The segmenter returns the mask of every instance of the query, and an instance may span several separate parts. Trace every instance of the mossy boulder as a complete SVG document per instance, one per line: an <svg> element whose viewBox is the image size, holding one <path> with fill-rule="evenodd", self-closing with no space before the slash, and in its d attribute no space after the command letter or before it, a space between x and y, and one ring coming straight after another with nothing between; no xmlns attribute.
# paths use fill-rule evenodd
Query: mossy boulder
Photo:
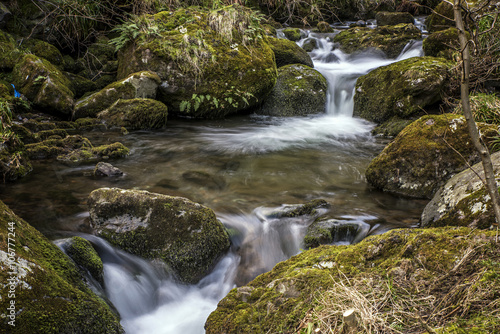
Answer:
<svg viewBox="0 0 500 334"><path fill-rule="evenodd" d="M409 119L421 115L425 109L432 106L441 101L441 95L446 88L450 77L450 65L444 59L429 57L415 57L378 68L359 78L356 84L354 100L354 115L371 121L380 124L394 117L401 119Z"/></svg>
<svg viewBox="0 0 500 334"><path fill-rule="evenodd" d="M97 88L97 86L95 82L79 75L73 74L74 73L64 72L65 76L69 79L70 83L69 89L70 88L74 94L75 98L79 98L83 96L85 94L89 92L95 91Z"/></svg>
<svg viewBox="0 0 500 334"><path fill-rule="evenodd" d="M291 41L295 42L301 39L302 38L302 34L300 29L298 28L286 28L282 30L282 32L287 39Z"/></svg>
<svg viewBox="0 0 500 334"><path fill-rule="evenodd" d="M411 24L400 24L393 26L384 26L375 28L361 27L354 27L343 31L334 37L334 41L340 44L341 49L347 53L353 53L372 48L378 49L384 52L390 58L396 58L403 50L409 41L421 38L421 31Z"/></svg>
<svg viewBox="0 0 500 334"><path fill-rule="evenodd" d="M447 29L438 31L431 34L423 41L423 48L425 56L441 57L447 59L454 60L453 54L459 50L457 48L459 44L458 35L458 30L453 27Z"/></svg>
<svg viewBox="0 0 500 334"><path fill-rule="evenodd" d="M120 99L148 98L155 99L156 97L158 88L161 82L159 76L153 72L145 71L134 73L119 81L113 83L107 86L98 92L80 99L76 103L73 116L75 118L96 117L98 113L104 110L112 105Z"/></svg>
<svg viewBox="0 0 500 334"><path fill-rule="evenodd" d="M295 64L302 64L310 67L314 67L312 60L308 53L294 42L285 39L269 37L267 40L275 56L276 66L279 68L286 65Z"/></svg>
<svg viewBox="0 0 500 334"><path fill-rule="evenodd" d="M461 116L453 114L424 116L406 127L369 165L366 171L367 182L376 188L394 194L417 198L426 198L431 199L438 189L450 178L475 163L480 159L470 140L465 119ZM480 129L484 140L496 135L497 131L495 126L480 123Z"/></svg>
<svg viewBox="0 0 500 334"><path fill-rule="evenodd" d="M94 279L102 285L104 281L103 263L101 259L89 241L80 237L76 236L71 238L69 242L66 246L66 252L76 264L85 270L87 270Z"/></svg>
<svg viewBox="0 0 500 334"><path fill-rule="evenodd" d="M367 234L370 228L369 224L361 221L344 219L337 219L325 217L319 217L312 224L308 226L304 240L304 245L306 249L317 247L324 244L343 243L351 244L361 241Z"/></svg>
<svg viewBox="0 0 500 334"><path fill-rule="evenodd" d="M359 310L370 309L369 318L378 320L371 322L363 317L363 324L370 325L372 331L384 332L398 323L398 331L405 333L415 332L424 333L431 329L437 333L444 327L454 327L458 333L491 333L500 331L497 301L500 294L500 249L495 241L496 231L477 231L467 228L442 228L438 229L400 229L367 238L355 245L337 246L322 246L304 252L276 265L272 271L259 276L247 285L233 289L219 303L216 310L210 314L205 325L206 334L233 333L295 333L301 331L315 333L341 332L343 313L354 306ZM418 316L409 317L407 308L418 300ZM450 309L457 310L455 314L449 315ZM425 316L428 320L424 323L420 320ZM431 318L429 314L440 315Z"/></svg>
<svg viewBox="0 0 500 334"><path fill-rule="evenodd" d="M276 82L276 67L272 50L264 39L265 33L255 13L250 9L237 5L231 5L215 11L208 11L192 7L171 12L161 12L154 15L146 15L142 19L157 29L158 35L149 35L141 30L137 38L125 45L119 55L118 78L122 78L131 73L141 70L149 70L158 74L162 81L157 99L166 104L170 113L182 116L204 118L219 118L254 107L264 99Z"/></svg>
<svg viewBox="0 0 500 334"><path fill-rule="evenodd" d="M79 333L123 333L117 315L112 312L107 304L93 293L85 284L83 278L74 263L57 247L31 226L12 212L4 203L0 202L0 242L1 246L0 257L0 278L4 284L2 288L2 299L0 299L1 315L0 331L4 333L20 334L31 333L64 333L68 334ZM11 314L15 314L15 327L9 324ZM13 312L7 309L15 302ZM10 292L16 296L9 296Z"/></svg>
<svg viewBox="0 0 500 334"><path fill-rule="evenodd" d="M422 227L459 226L467 226L473 228L490 228L495 221L495 217L491 203L491 197L483 185L484 173L482 163L478 163L471 168L465 170L448 180L445 185L438 190L433 198L426 206L422 214L420 223ZM491 157L496 177L500 177L500 153L496 151Z"/></svg>
<svg viewBox="0 0 500 334"><path fill-rule="evenodd" d="M71 115L74 104L74 93L70 90L71 83L60 70L48 61L31 54L26 54L15 66L13 72L13 79L17 90L33 103L34 107L50 114L63 115Z"/></svg>
<svg viewBox="0 0 500 334"><path fill-rule="evenodd" d="M6 71L12 70L17 62L22 55L21 51L16 47L16 43L13 37L4 31L0 30L0 69Z"/></svg>
<svg viewBox="0 0 500 334"><path fill-rule="evenodd" d="M175 197L152 193L145 191L102 188L91 192L88 201L91 223L97 234L107 240L112 244L129 252L150 259L160 259L164 261L175 270L181 280L188 283L194 283L198 281L208 273L229 248L230 244L228 234L211 209L181 197Z"/></svg>
<svg viewBox="0 0 500 334"><path fill-rule="evenodd" d="M426 18L425 23L427 28L429 32L433 32L447 29L455 26L454 18L453 5L447 2L442 1L435 7L433 12Z"/></svg>
<svg viewBox="0 0 500 334"><path fill-rule="evenodd" d="M382 11L376 13L375 18L377 22L377 26L392 26L402 24L414 23L414 18L410 13L406 12L392 12Z"/></svg>
<svg viewBox="0 0 500 334"><path fill-rule="evenodd" d="M28 49L30 53L31 53L48 61L52 64L58 67L62 67L63 63L63 56L59 50L53 45L41 40L37 39L29 39L23 42L22 46Z"/></svg>
<svg viewBox="0 0 500 334"><path fill-rule="evenodd" d="M257 113L265 115L280 116L304 116L310 114L323 113L325 110L327 86L327 82L321 73L305 65L296 64L283 66L278 69L278 79L276 85Z"/></svg>
<svg viewBox="0 0 500 334"><path fill-rule="evenodd" d="M313 38L308 38L304 40L301 47L307 52L311 52L315 49L318 48L318 43L317 39ZM310 67L312 67L311 65Z"/></svg>
<svg viewBox="0 0 500 334"><path fill-rule="evenodd" d="M117 101L108 108L100 112L97 116L110 126L124 127L128 129L151 129L164 127L167 122L168 108L162 103L152 99L137 98L135 99L121 99Z"/></svg>
<svg viewBox="0 0 500 334"><path fill-rule="evenodd" d="M320 33L333 33L334 31L333 27L328 23L324 21L320 21L320 23L319 21L316 27L317 29Z"/></svg>

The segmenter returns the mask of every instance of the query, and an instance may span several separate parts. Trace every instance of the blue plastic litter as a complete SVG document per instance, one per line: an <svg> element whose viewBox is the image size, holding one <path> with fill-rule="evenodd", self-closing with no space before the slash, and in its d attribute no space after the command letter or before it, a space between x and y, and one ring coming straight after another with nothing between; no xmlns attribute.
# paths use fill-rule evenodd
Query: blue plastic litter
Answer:
<svg viewBox="0 0 500 334"><path fill-rule="evenodd" d="M15 84L11 84L14 89L14 97L19 98L17 97L21 97L21 95L16 89L14 85Z"/></svg>

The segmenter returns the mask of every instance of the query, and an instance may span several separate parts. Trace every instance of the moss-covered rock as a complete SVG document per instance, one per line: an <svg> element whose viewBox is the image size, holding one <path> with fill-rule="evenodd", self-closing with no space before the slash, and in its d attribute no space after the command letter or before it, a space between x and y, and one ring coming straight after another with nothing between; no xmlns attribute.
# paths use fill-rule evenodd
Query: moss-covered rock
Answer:
<svg viewBox="0 0 500 334"><path fill-rule="evenodd" d="M89 241L80 237L76 236L71 238L70 242L66 246L66 252L73 260L77 265L88 271L93 278L102 285L104 283L104 279L103 264L101 259Z"/></svg>
<svg viewBox="0 0 500 334"><path fill-rule="evenodd" d="M256 13L237 4L213 11L207 11L196 8L180 9L174 12L161 12L151 16L144 16L141 21L154 26L158 34L148 35L148 29L142 30L136 38L124 46L119 55L118 77L122 78L131 73L141 70L150 70L157 73L162 80L158 99L167 105L170 113L190 117L218 118L245 110L258 104L269 92L276 82L276 67L272 50L263 38L265 34Z"/></svg>
<svg viewBox="0 0 500 334"><path fill-rule="evenodd" d="M312 60L308 53L294 42L285 39L269 37L267 40L275 56L276 66L279 68L286 65L295 64L302 64L310 67L314 67Z"/></svg>
<svg viewBox="0 0 500 334"><path fill-rule="evenodd" d="M285 204L278 208L272 210L272 211L265 213L266 217L271 218L287 218L303 216L305 215L314 216L318 215L319 211L318 210L322 208L326 208L330 205L325 200L321 199L315 199L303 204Z"/></svg>
<svg viewBox="0 0 500 334"><path fill-rule="evenodd" d="M68 334L77 333L123 333L118 317L111 311L107 304L86 287L83 279L74 263L56 246L23 220L18 217L4 204L0 201L0 278L4 284L2 288L0 331L4 333L20 334L31 333L64 333ZM8 323L15 318L14 327ZM7 308L14 304L13 312Z"/></svg>
<svg viewBox="0 0 500 334"><path fill-rule="evenodd" d="M61 71L48 61L31 54L26 54L15 66L13 72L13 79L17 89L29 99L33 103L35 107L50 114L56 114L71 115L74 104L74 94L70 88L71 84Z"/></svg>
<svg viewBox="0 0 500 334"><path fill-rule="evenodd" d="M278 69L278 79L276 85L257 113L266 115L281 116L304 116L310 114L321 113L325 111L327 86L327 82L321 73L305 65L296 64L283 66Z"/></svg>
<svg viewBox="0 0 500 334"><path fill-rule="evenodd" d="M418 198L432 198L435 193L449 178L465 169L469 166L479 161L479 157L470 140L465 119L461 116L450 114L425 116L407 126L370 164L366 171L367 182L376 188L395 194ZM494 136L497 131L495 126L480 123L480 129L484 140L488 141L488 137Z"/></svg>
<svg viewBox="0 0 500 334"><path fill-rule="evenodd" d="M182 281L190 283L195 283L209 272L228 249L230 244L228 236L221 223L217 220L213 211L208 208L184 198L151 193L145 191L102 188L94 191L90 194L88 202L92 226L98 234L114 245L134 254L150 259L162 259L176 271Z"/></svg>
<svg viewBox="0 0 500 334"><path fill-rule="evenodd" d="M308 38L304 40L301 47L307 52L311 52L315 49L318 48L318 43L317 39L313 38ZM310 67L312 67L311 65Z"/></svg>
<svg viewBox="0 0 500 334"><path fill-rule="evenodd" d="M296 333L303 329L315 333L341 332L344 312L353 307L358 310L370 309L369 316L361 318L363 324L375 331L384 332L398 323L397 330L404 333L414 332L425 333L431 328L437 333L443 325L454 326L464 333L488 333L500 330L500 324L496 302L500 293L500 251L495 240L495 232L476 231L466 228L443 228L439 229L408 229L394 230L381 235L368 237L356 245L342 246L322 246L302 253L276 265L272 271L261 275L245 286L233 289L225 298L220 301L217 308L208 318L205 327L207 334L224 333ZM411 311L419 315L413 317L408 316L408 305L412 305ZM450 308L456 309L457 314L448 315ZM431 314L443 314L436 317L426 317ZM422 316L428 319L423 325ZM463 298L471 298L462 302Z"/></svg>
<svg viewBox="0 0 500 334"><path fill-rule="evenodd" d="M37 39L29 39L23 42L22 46L28 49L30 53L31 53L50 62L52 64L58 67L62 67L63 63L63 56L59 50L53 45L41 40Z"/></svg>
<svg viewBox="0 0 500 334"><path fill-rule="evenodd" d="M406 12L392 12L382 11L376 13L375 18L377 22L377 26L392 26L404 23L414 23L414 19L412 15L410 13Z"/></svg>
<svg viewBox="0 0 500 334"><path fill-rule="evenodd" d="M83 98L77 101L75 107L73 115L74 118L93 117L97 116L97 114L110 106L120 99L149 98L153 99L156 98L157 90L160 83L160 78L154 73L147 71L140 72L134 73L124 79L113 83L107 86L98 92Z"/></svg>
<svg viewBox="0 0 500 334"><path fill-rule="evenodd" d="M333 27L330 26L330 24L324 21L320 21L320 23L319 21L316 27L317 29L320 33L333 33L334 31Z"/></svg>
<svg viewBox="0 0 500 334"><path fill-rule="evenodd" d="M466 226L473 228L489 228L494 224L495 220L493 209L491 205L491 198L483 185L484 173L482 163L478 163L471 168L465 170L448 180L444 186L439 189L433 198L427 205L424 210L421 217L421 227ZM496 177L500 177L500 153L498 152L491 155Z"/></svg>
<svg viewBox="0 0 500 334"><path fill-rule="evenodd" d="M295 42L301 39L302 38L302 34L300 29L298 28L286 28L282 30L282 31L285 37L289 40Z"/></svg>
<svg viewBox="0 0 500 334"><path fill-rule="evenodd" d="M370 228L369 224L361 221L344 219L334 219L326 217L319 217L312 224L308 226L306 234L304 238L304 245L306 249L317 247L324 244L343 243L347 243L349 244L361 241L367 234Z"/></svg>
<svg viewBox="0 0 500 334"><path fill-rule="evenodd" d="M356 84L354 100L354 115L371 121L380 124L394 117L401 119L409 119L422 114L426 107L430 107L439 102L448 82L451 64L446 63L444 59L429 57L415 57L378 68L359 78Z"/></svg>
<svg viewBox="0 0 500 334"><path fill-rule="evenodd" d="M17 62L22 55L21 51L17 47L14 38L10 35L4 31L0 30L0 69L5 71L12 70Z"/></svg>
<svg viewBox="0 0 500 334"><path fill-rule="evenodd" d="M342 50L348 53L352 53L364 50L369 48L373 48L381 50L390 58L396 58L403 50L409 41L421 38L421 31L412 24L400 24L393 26L386 26L378 27L374 29L366 27L354 27L341 32L334 37L334 41L340 44Z"/></svg>
<svg viewBox="0 0 500 334"><path fill-rule="evenodd" d="M429 32L433 32L450 28L455 26L454 18L453 5L447 2L442 1L435 7L433 12L426 18L425 23L427 28Z"/></svg>
<svg viewBox="0 0 500 334"><path fill-rule="evenodd" d="M431 34L423 41L423 49L426 56L440 57L448 59L453 60L453 54L458 51L457 46L459 45L458 34L458 30L453 27L447 29L438 31Z"/></svg>
<svg viewBox="0 0 500 334"><path fill-rule="evenodd" d="M113 126L124 127L128 129L151 129L164 127L166 125L168 112L167 106L160 102L152 99L136 98L138 99L120 99L108 108L98 114L98 118L104 120L106 124Z"/></svg>
<svg viewBox="0 0 500 334"><path fill-rule="evenodd" d="M64 72L65 76L69 79L70 83L69 89L70 88L74 94L75 98L79 98L83 96L85 94L89 92L96 91L97 87L96 83L82 76L67 72Z"/></svg>
<svg viewBox="0 0 500 334"><path fill-rule="evenodd" d="M379 135L387 138L391 138L397 136L403 129L414 121L414 119L402 119L396 116L392 118L375 127L372 131L372 135Z"/></svg>

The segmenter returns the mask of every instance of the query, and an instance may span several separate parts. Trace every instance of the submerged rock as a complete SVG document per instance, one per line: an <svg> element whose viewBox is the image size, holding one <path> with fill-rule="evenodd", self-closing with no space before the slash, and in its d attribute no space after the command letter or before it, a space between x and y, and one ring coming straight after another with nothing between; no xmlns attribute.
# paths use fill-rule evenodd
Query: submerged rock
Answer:
<svg viewBox="0 0 500 334"><path fill-rule="evenodd" d="M427 205L424 210L421 217L421 227L427 227L454 226L467 226L473 228L490 228L495 221L495 217L491 203L491 197L483 185L484 173L482 163L478 163L470 169L465 170L451 178L444 186L439 189L433 198ZM500 177L500 151L491 155L491 157L496 177Z"/></svg>
<svg viewBox="0 0 500 334"><path fill-rule="evenodd" d="M0 252L0 277L4 283L2 296L0 303L2 323L0 325L0 332L17 334L34 333L47 334L56 333L100 333L104 334L123 333L118 316L112 312L107 304L93 293L85 284L83 278L74 263L57 247L31 226L14 214L4 203L0 202L0 235L4 246ZM14 327L7 323L15 318ZM11 305L15 305L13 312L8 309Z"/></svg>
<svg viewBox="0 0 500 334"><path fill-rule="evenodd" d="M102 188L91 192L88 201L91 223L97 234L116 246L133 254L150 259L161 259L174 269L182 281L189 283L196 283L210 271L229 248L230 244L228 235L221 223L217 220L213 211L206 207L182 197L175 197L153 193L145 191Z"/></svg>
<svg viewBox="0 0 500 334"><path fill-rule="evenodd" d="M429 57L415 57L384 66L376 69L358 79L356 85L354 99L354 115L379 124L395 117L399 119L411 119L422 115L424 110L441 101L441 95L447 86L450 75L451 64L446 63L444 59Z"/></svg>
<svg viewBox="0 0 500 334"><path fill-rule="evenodd" d="M269 37L268 40L270 46L273 51L275 56L276 66L279 68L286 65L295 64L302 64L310 67L314 67L312 60L308 53L302 48L295 43L286 39Z"/></svg>
<svg viewBox="0 0 500 334"><path fill-rule="evenodd" d="M378 49L382 51L390 58L396 58L403 50L406 45L412 40L421 39L421 31L412 24L400 24L393 26L388 26L378 27L374 29L366 27L354 27L341 32L334 37L334 41L340 44L342 50L347 53L353 53L372 48Z"/></svg>
<svg viewBox="0 0 500 334"><path fill-rule="evenodd" d="M73 260L78 266L80 266L89 272L94 279L102 285L104 284L104 279L103 264L101 259L89 241L80 237L76 236L72 237L69 243L66 247L66 252Z"/></svg>
<svg viewBox="0 0 500 334"><path fill-rule="evenodd" d="M160 78L154 73L146 71L134 73L121 80L113 83L107 86L98 92L83 98L77 101L73 115L73 118L94 117L100 112L108 108L120 99L125 99L146 98L155 99L160 82Z"/></svg>
<svg viewBox="0 0 500 334"><path fill-rule="evenodd" d="M382 11L376 13L375 18L377 22L377 26L391 26L400 24L404 23L405 24L409 23L413 24L414 20L413 16L407 12L392 12Z"/></svg>
<svg viewBox="0 0 500 334"><path fill-rule="evenodd" d="M304 65L295 64L281 67L278 70L278 79L276 85L271 92L269 96L264 102L261 108L257 113L265 115L280 116L304 116L310 114L323 113L325 110L327 86L327 82L321 73L311 68Z"/></svg>
<svg viewBox="0 0 500 334"><path fill-rule="evenodd" d="M167 11L141 17L142 21L154 28L157 33L149 34L150 28L140 30L136 38L124 46L119 54L118 78L123 78L131 73L143 70L149 70L158 74L161 79L158 99L167 105L170 113L188 117L209 118L219 118L251 108L260 103L274 85L276 80L276 68L273 52L264 38L265 32L259 21L254 19L256 14L250 9L235 4L216 11L209 11L193 7L172 12Z"/></svg>
<svg viewBox="0 0 500 334"><path fill-rule="evenodd" d="M95 167L93 173L96 176L110 177L115 176L119 176L123 175L123 173L119 168L115 167L109 163L103 162L99 162Z"/></svg>
<svg viewBox="0 0 500 334"><path fill-rule="evenodd" d="M183 179L192 183L209 189L216 190L220 190L224 189L227 185L225 179L221 176L213 175L209 173L202 171L187 171L182 174Z"/></svg>
<svg viewBox="0 0 500 334"><path fill-rule="evenodd" d="M268 218L289 218L301 216L306 215L318 215L318 209L325 208L329 206L328 202L322 199L316 199L308 202L304 204L298 204L294 205L286 204L280 207L269 212L266 212L265 215Z"/></svg>
<svg viewBox="0 0 500 334"><path fill-rule="evenodd" d="M436 192L449 178L465 169L469 166L479 161L479 157L470 140L466 122L463 117L453 114L424 116L406 127L368 166L366 172L366 178L368 183L376 188L390 193L417 198L426 198L431 199ZM490 137L495 136L497 131L495 126L480 123L479 127L485 141Z"/></svg>
<svg viewBox="0 0 500 334"><path fill-rule="evenodd" d="M342 312L353 307L353 297L361 308L368 307L371 315L377 317L377 325L382 333L401 316L406 320L397 327L402 333L417 332L428 332L430 327L437 332L444 328L450 332L468 332L473 328L483 333L497 332L500 328L500 320L497 316L497 303L500 287L498 280L500 253L495 238L496 231L476 231L466 228L443 228L439 229L400 229L367 238L355 245L343 246L322 246L306 251L276 265L272 271L262 274L247 285L233 289L219 303L216 310L210 314L205 325L206 334L267 333L296 333L298 328L309 329L313 333L328 333L333 328L340 329L343 322ZM423 324L417 319L407 317L406 305L417 299L427 301L420 314L448 314L451 307L461 314L454 319L443 316ZM373 304L373 300L388 300L388 296L397 296L396 304ZM469 298L466 303L456 303L462 298ZM315 321L319 316L324 321ZM469 293L474 288L474 294Z"/></svg>
<svg viewBox="0 0 500 334"><path fill-rule="evenodd" d="M139 98L134 99L120 99L118 100L108 108L102 111L97 115L99 119L104 120L106 124L111 126L124 127L128 129L152 129L164 127L167 123L168 109L162 102L151 99Z"/></svg>

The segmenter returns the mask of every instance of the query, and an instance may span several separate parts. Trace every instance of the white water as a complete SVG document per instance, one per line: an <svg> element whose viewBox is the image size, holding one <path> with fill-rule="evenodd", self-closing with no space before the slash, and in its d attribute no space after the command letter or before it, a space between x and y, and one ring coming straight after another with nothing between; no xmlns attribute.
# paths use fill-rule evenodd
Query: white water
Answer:
<svg viewBox="0 0 500 334"><path fill-rule="evenodd" d="M222 222L237 233L232 239L233 247L229 254L221 260L212 273L195 285L183 285L171 278L161 264L154 264L114 249L98 238L88 237L96 246L104 262L105 292L122 317L122 324L128 334L151 333L171 333L194 334L204 333L204 323L208 316L216 307L218 302L237 284L243 284L257 275L271 269L276 263L300 252L306 228L312 222L314 217L285 218L274 217L268 213L276 209L260 207L249 213L218 215ZM347 55L336 49L331 41L320 39L321 48L312 53L315 66L330 82L325 115L302 118L280 118L258 117L259 122L251 127L212 129L201 136L210 150L226 153L262 154L294 148L320 147L326 145L343 149L347 146L354 150L361 145L367 145L374 140L370 134L374 125L361 119L352 118L354 86L357 78L375 68L406 58L421 55L420 45L413 45L397 59L390 60L377 53L365 53L354 56ZM363 237L378 227L370 226L367 222L377 217L368 216L344 216L345 221L357 223L362 229ZM335 60L329 62L324 59Z"/></svg>

